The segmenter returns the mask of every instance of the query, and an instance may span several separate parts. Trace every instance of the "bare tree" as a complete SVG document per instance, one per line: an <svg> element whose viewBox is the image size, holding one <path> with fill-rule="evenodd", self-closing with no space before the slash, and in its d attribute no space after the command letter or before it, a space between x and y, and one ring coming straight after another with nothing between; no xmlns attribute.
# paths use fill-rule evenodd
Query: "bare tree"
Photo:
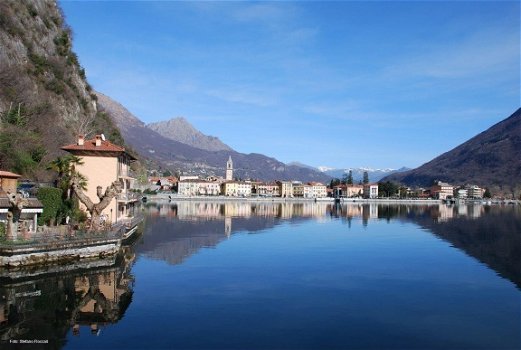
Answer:
<svg viewBox="0 0 521 350"><path fill-rule="evenodd" d="M18 228L20 217L23 207L27 205L27 200L19 194L13 193L8 193L9 202L11 206L11 210L7 214L7 229L6 236L8 240L14 240L17 238Z"/></svg>
<svg viewBox="0 0 521 350"><path fill-rule="evenodd" d="M95 119L95 115L92 113L76 111L72 128L75 135L82 135L87 136L92 133L93 128Z"/></svg>
<svg viewBox="0 0 521 350"><path fill-rule="evenodd" d="M102 191L102 186L97 186L97 196L101 202L95 204L83 191L82 187L81 180L78 176L74 176L72 183L72 188L77 197L86 207L91 216L91 224L90 229L96 231L102 230L102 224L100 218L102 212L110 203L114 197L121 192L121 183L118 181L114 181L111 185L107 187L104 193Z"/></svg>

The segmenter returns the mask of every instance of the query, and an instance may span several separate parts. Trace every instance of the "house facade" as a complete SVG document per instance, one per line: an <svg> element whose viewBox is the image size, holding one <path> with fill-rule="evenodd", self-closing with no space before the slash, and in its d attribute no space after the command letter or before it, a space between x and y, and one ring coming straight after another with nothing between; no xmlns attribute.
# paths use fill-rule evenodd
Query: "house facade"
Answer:
<svg viewBox="0 0 521 350"><path fill-rule="evenodd" d="M268 183L266 184L262 183L258 183L253 185L255 192L258 196L265 197L276 197L280 196L279 187L276 183Z"/></svg>
<svg viewBox="0 0 521 350"><path fill-rule="evenodd" d="M311 183L307 184L311 186L312 196L312 198L323 198L327 197L327 186L321 183L317 182L309 182Z"/></svg>
<svg viewBox="0 0 521 350"><path fill-rule="evenodd" d="M292 185L293 191L293 195L294 197L305 198L313 198L313 189L311 185L299 183L293 183Z"/></svg>
<svg viewBox="0 0 521 350"><path fill-rule="evenodd" d="M233 181L224 182L221 186L221 193L226 196L239 197L250 197L252 193L252 184L248 182Z"/></svg>
<svg viewBox="0 0 521 350"><path fill-rule="evenodd" d="M371 199L378 198L378 184L376 183L371 183L369 184L364 184L363 187L363 197L367 199Z"/></svg>
<svg viewBox="0 0 521 350"><path fill-rule="evenodd" d="M477 199L482 199L484 196L485 190L482 188L478 186L474 185L470 185L466 187L467 193L468 198Z"/></svg>
<svg viewBox="0 0 521 350"><path fill-rule="evenodd" d="M13 196L17 193L18 180L21 176L17 174L6 171L0 171L0 222L6 230L10 212L12 213L13 209L10 199ZM29 234L33 233L37 231L38 224L37 220L39 215L43 213L43 204L36 198L23 198L23 205L16 226L17 231L14 238L20 235Z"/></svg>
<svg viewBox="0 0 521 350"><path fill-rule="evenodd" d="M279 188L280 197L286 198L290 198L294 196L293 191L293 183L290 181L277 181L277 184Z"/></svg>
<svg viewBox="0 0 521 350"><path fill-rule="evenodd" d="M80 158L83 164L76 165L76 171L86 177L87 181L87 189L84 193L94 202L98 202L97 191L97 187L101 186L103 193L113 182L118 181L121 185L121 193L116 196L104 210L102 214L106 222L114 223L127 218L133 216L135 204L138 198L130 191L135 180L130 173L130 163L136 159L126 152L124 148L116 145L104 139L103 135L96 135L94 139L86 140L81 136L78 138L77 143L62 147L62 149ZM85 206L80 203L80 208L85 210Z"/></svg>
<svg viewBox="0 0 521 350"><path fill-rule="evenodd" d="M433 186L431 186L430 192L432 197L436 199L446 200L448 198L452 198L454 194L454 186L451 185L447 183L445 183L441 181L437 181Z"/></svg>
<svg viewBox="0 0 521 350"><path fill-rule="evenodd" d="M218 182L190 179L191 180L178 181L178 194L184 196L196 196L201 195L212 196L216 196L220 195L221 190Z"/></svg>

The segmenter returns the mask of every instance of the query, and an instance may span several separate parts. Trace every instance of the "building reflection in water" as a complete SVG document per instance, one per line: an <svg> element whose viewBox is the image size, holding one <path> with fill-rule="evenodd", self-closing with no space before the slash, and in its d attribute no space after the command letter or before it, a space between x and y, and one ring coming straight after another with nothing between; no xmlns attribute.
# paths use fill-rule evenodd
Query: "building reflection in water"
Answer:
<svg viewBox="0 0 521 350"><path fill-rule="evenodd" d="M225 202L184 201L171 204L153 204L148 206L149 215L156 218L147 224L143 242L137 248L136 252L177 265L204 247L213 247L237 232L257 233L285 222L294 223L304 220L342 220L351 230L351 225L357 221L366 226L378 220L401 220L411 222L429 230L433 234L447 241L452 245L488 265L521 288L521 241L521 210L518 206L504 207L483 205L479 203L449 206L444 204L406 204L350 203L339 204L320 202L251 202L243 201Z"/></svg>
<svg viewBox="0 0 521 350"><path fill-rule="evenodd" d="M117 258L80 263L75 271L60 271L60 267L55 267L54 271L16 270L1 270L0 291L0 340L5 344L14 339L48 339L50 347L59 348L65 344L66 335L70 330L75 336L85 331L81 328L90 329L90 333L97 335L105 325L116 323L122 318L132 299L133 287L133 277L129 272L136 255L126 246Z"/></svg>
<svg viewBox="0 0 521 350"><path fill-rule="evenodd" d="M171 218L182 221L223 220L224 233L228 237L232 232L232 222L239 218L246 219L254 217L274 218L279 219L312 218L320 220L329 217L344 219L351 225L352 219L361 219L364 226L368 225L371 220L385 219L389 220L395 218L409 216L414 213L428 216L436 222L442 223L456 218L479 219L483 214L486 206L480 204L460 205L449 206L444 204L434 203L430 205L422 204L418 205L412 204L398 205L394 204L360 203L337 204L322 202L244 202L239 201L227 202L206 202L183 201L173 204L147 204L148 215L152 217Z"/></svg>

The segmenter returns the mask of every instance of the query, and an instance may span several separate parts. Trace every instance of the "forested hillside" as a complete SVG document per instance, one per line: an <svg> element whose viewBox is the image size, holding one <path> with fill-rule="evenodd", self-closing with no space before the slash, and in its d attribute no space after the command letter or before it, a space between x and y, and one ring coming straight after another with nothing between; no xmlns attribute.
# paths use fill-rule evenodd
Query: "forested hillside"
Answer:
<svg viewBox="0 0 521 350"><path fill-rule="evenodd" d="M0 4L0 169L17 172L26 177L41 181L47 180L53 175L45 169L50 161L62 153L60 146L73 142L78 134L83 134L89 137L96 133L104 133L109 140L119 144L123 143L120 133L106 114L98 112L95 94L86 79L86 75L77 56L73 51L73 33L66 23L61 10L55 1L3 0Z"/></svg>
<svg viewBox="0 0 521 350"><path fill-rule="evenodd" d="M521 109L519 109L510 116L455 148L439 156L425 164L415 169L390 175L383 180L397 181L412 186L429 186L435 180L442 180L456 185L473 184L489 188L494 195L500 195L510 198L520 198L521 191Z"/></svg>

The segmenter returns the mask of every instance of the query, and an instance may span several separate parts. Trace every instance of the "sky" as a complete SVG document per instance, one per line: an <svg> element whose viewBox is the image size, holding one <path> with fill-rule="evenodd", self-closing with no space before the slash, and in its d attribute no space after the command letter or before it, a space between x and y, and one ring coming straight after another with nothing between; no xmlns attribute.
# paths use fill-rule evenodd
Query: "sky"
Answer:
<svg viewBox="0 0 521 350"><path fill-rule="evenodd" d="M255 2L229 1L218 2L124 1L59 1L74 36L74 48L93 88L113 98L147 124L182 116L203 133L217 137L237 151L244 153L261 153L286 162L297 161L311 166L391 168L416 167L449 150L509 116L520 107L520 2L443 2L413 1L399 2L357 1L313 2L309 1Z"/></svg>

